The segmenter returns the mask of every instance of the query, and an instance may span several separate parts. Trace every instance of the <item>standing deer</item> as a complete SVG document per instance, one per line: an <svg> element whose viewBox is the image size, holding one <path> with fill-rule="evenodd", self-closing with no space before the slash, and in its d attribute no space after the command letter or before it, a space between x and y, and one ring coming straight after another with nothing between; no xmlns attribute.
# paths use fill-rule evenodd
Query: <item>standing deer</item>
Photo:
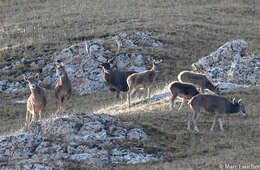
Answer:
<svg viewBox="0 0 260 170"><path fill-rule="evenodd" d="M120 71L117 66L116 63L116 56L119 52L121 47L121 40L118 36L115 40L117 45L117 51L115 56L110 59L106 62L102 62L96 59L94 54L91 52L91 48L89 46L87 42L86 45L86 50L89 56L93 58L92 59L99 63L98 68L102 69L102 76L104 80L105 84L109 89L109 90L113 92L116 91L116 97L119 98L120 94L120 92L127 92L128 90L128 86L126 80L128 76L134 73L137 73L134 71Z"/></svg>
<svg viewBox="0 0 260 170"><path fill-rule="evenodd" d="M67 74L65 68L64 64L61 62L56 62L56 74L59 78L58 77L58 81L54 89L55 93L56 103L57 109L56 113L60 112L65 110L64 106L66 102L70 99L72 92L72 87L70 79L69 79Z"/></svg>
<svg viewBox="0 0 260 170"><path fill-rule="evenodd" d="M26 123L25 123L27 126L31 124L32 121L35 121L37 115L40 121L41 119L41 114L45 107L47 103L46 97L44 91L38 84L39 78L39 74L34 75L36 76L32 76L28 77L24 76L24 80L29 84L29 86L31 93L27 101L27 106L26 119Z"/></svg>
<svg viewBox="0 0 260 170"><path fill-rule="evenodd" d="M199 87L200 88L202 93L204 93L204 90L207 89L211 90L211 91L216 93L217 95L219 92L218 85L213 85L210 81L205 75L198 73L197 73L190 71L183 71L178 74L178 80L181 82L191 83Z"/></svg>
<svg viewBox="0 0 260 170"><path fill-rule="evenodd" d="M127 95L128 104L129 108L131 103L130 100L130 99L135 93L138 89L147 89L148 98L150 99L150 87L153 86L153 83L156 77L158 72L159 72L159 64L163 61L161 60L157 60L159 61L153 60L153 65L151 69L143 72L135 73L131 75L127 78L127 82L129 89Z"/></svg>
<svg viewBox="0 0 260 170"><path fill-rule="evenodd" d="M109 62L105 63L102 63L97 67L102 69L102 74L104 81L106 85L110 90L111 91L116 91L116 97L119 98L120 92L127 92L129 88L128 89L127 80L128 76L134 73L137 73L134 71L124 71L114 70L110 67L110 63Z"/></svg>
<svg viewBox="0 0 260 170"><path fill-rule="evenodd" d="M210 115L214 116L214 120L212 125L211 128L211 132L212 130L213 132L216 121L217 118L218 120L221 131L224 131L223 126L223 124L221 120L221 116L225 114L234 114L240 112L242 112L243 116L247 117L245 106L241 103L241 99L236 102L234 98L232 103L231 102L225 98L220 96L215 95L201 94L200 94L195 96L189 101L190 108L194 111L192 117L188 121L188 125L187 129L190 130L190 124L191 120L192 118L192 120L194 124L194 130L198 132L197 121L199 119L200 113L207 113Z"/></svg>

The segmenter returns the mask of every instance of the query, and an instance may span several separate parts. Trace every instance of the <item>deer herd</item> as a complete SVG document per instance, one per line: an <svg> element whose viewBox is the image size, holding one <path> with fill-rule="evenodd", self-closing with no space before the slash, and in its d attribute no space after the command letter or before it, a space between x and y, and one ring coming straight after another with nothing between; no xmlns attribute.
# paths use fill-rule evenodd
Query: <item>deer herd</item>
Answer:
<svg viewBox="0 0 260 170"><path fill-rule="evenodd" d="M187 130L190 130L191 124L192 122L194 126L194 130L198 132L197 121L199 118L200 114L207 114L215 118L214 119L211 128L213 132L215 125L217 119L219 123L220 130L224 131L222 120L223 114L230 114L242 112L243 116L247 117L245 106L241 103L241 99L237 101L234 98L232 102L220 95L218 85L214 85L205 75L192 71L182 71L177 75L178 81L174 81L169 84L168 87L171 94L169 107L169 111L173 110L176 98L180 98L182 101L178 109L179 112L185 103L188 104L193 112L188 118ZM106 62L101 62L95 59L99 64L97 68L100 68L104 82L110 91L116 92L116 97L119 98L121 92L127 92L127 99L129 109L131 104L131 97L135 94L137 90L142 89L146 90L148 99L150 99L150 88L153 86L159 71L159 66L162 62L162 60L153 60L151 69L140 72L119 70L118 68L114 66L114 57ZM27 101L26 126L30 125L32 121L35 121L37 116L41 120L41 115L47 103L47 100L43 89L39 85L39 73L34 76L24 76L24 80L28 83L31 93ZM72 94L72 84L66 72L63 62L59 61L55 61L56 69L56 74L58 78L57 84L54 88L54 95L56 99L56 105L57 109L56 113L65 111L65 103L69 100ZM86 49L87 55L92 56L91 50L88 43L86 41ZM119 52L121 45L120 39L116 39L117 46L118 48L117 53Z"/></svg>

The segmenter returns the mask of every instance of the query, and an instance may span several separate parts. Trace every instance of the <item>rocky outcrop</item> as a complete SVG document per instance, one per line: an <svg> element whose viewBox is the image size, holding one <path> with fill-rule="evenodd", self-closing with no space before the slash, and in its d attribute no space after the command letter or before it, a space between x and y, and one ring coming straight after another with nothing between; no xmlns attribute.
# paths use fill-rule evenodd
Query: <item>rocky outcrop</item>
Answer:
<svg viewBox="0 0 260 170"><path fill-rule="evenodd" d="M145 153L144 149L141 146L142 141L146 141L148 137L143 130L129 127L129 122L121 122L118 118L103 114L93 114L95 113L84 114L66 113L64 112L43 121L33 122L29 127L25 128L18 134L0 137L0 168L2 169L67 169L67 166L74 166L79 167L79 165L96 166L101 167L121 163L142 163L158 159L159 155ZM133 146L129 147L126 146L122 147L124 143L133 142Z"/></svg>
<svg viewBox="0 0 260 170"><path fill-rule="evenodd" d="M243 40L236 40L234 41L228 42L223 45L216 51L212 53L208 56L202 58L197 62L192 64L193 69L199 72L204 73L211 79L215 82L219 82L221 88L245 87L253 85L260 85L260 61L259 57L253 57L247 54L248 43Z"/></svg>
<svg viewBox="0 0 260 170"><path fill-rule="evenodd" d="M74 93L81 95L94 93L97 91L106 89L101 73L101 69L97 69L98 61L105 62L110 58L104 55L104 53L112 54L112 56L115 56L114 63L118 69L123 70L133 70L139 72L143 71L147 69L147 65L151 65L152 56L145 56L141 54L137 53L125 53L113 54L115 50L112 50L103 44L108 40L97 40L89 41L88 45L93 55L89 56L86 50L86 46L85 42L73 45L61 51L60 53L54 54L54 60L60 60L64 62L69 78L71 79ZM117 35L113 36L107 39L116 45L115 41L112 39L120 38L122 48L152 47L161 46L162 43L152 38L151 34L142 32L137 32L129 34L125 33L121 33ZM42 68L42 78L41 83L45 85L53 88L57 81L57 77L55 75L55 68L54 63L46 63L42 60L37 61L39 62L34 62L29 65L32 67ZM13 83L5 80L0 82L0 92L3 91L9 93L13 93L26 90L26 84L22 82L17 82ZM14 63L2 69L7 72L12 69L24 61L19 61L18 63Z"/></svg>

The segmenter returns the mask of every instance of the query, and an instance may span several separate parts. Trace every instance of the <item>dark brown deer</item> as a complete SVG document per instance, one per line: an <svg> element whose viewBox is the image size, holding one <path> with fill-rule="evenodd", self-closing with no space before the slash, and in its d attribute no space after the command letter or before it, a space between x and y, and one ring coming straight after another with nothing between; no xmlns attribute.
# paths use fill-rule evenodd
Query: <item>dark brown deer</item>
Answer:
<svg viewBox="0 0 260 170"><path fill-rule="evenodd" d="M110 90L111 91L116 91L116 97L119 98L120 92L126 92L128 91L128 87L126 79L128 78L128 76L134 73L137 73L134 71L124 71L114 70L110 67L110 63L106 62L108 63L102 63L97 67L102 69L102 74L104 81L106 85Z"/></svg>
<svg viewBox="0 0 260 170"><path fill-rule="evenodd" d="M168 85L170 86L168 86L172 96L171 97L170 102L169 111L172 111L175 99L178 97L182 99L182 102L178 109L179 112L183 106L184 103L186 102L186 103L194 96L198 94L199 94L199 92L196 87L192 84L188 83L184 83L176 81L173 82Z"/></svg>

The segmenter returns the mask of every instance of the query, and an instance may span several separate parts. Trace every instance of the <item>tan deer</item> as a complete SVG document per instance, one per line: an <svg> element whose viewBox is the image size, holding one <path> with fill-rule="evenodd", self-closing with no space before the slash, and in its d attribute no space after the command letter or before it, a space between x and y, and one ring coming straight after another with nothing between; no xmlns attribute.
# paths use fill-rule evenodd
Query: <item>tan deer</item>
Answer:
<svg viewBox="0 0 260 170"><path fill-rule="evenodd" d="M61 110L62 112L65 110L64 106L66 102L70 99L72 92L72 87L70 79L69 79L67 74L65 68L64 64L61 62L56 62L56 73L59 78L58 77L58 81L54 89L55 93L56 103L57 109L56 113L60 112Z"/></svg>
<svg viewBox="0 0 260 170"><path fill-rule="evenodd" d="M32 121L35 121L37 115L40 121L41 119L41 114L47 103L46 97L44 91L38 84L39 78L39 74L34 75L36 76L32 76L28 77L24 76L24 80L29 84L29 86L31 93L27 101L27 106L26 119L26 123L25 123L27 126L31 124Z"/></svg>
<svg viewBox="0 0 260 170"><path fill-rule="evenodd" d="M188 103L193 111L193 114L188 121L188 124L187 129L190 130L190 127L191 119L194 125L194 130L198 132L197 121L198 120L201 113L205 114L205 113L214 117L214 119L211 127L211 131L213 131L215 126L216 120L220 121L219 122L220 130L224 132L223 124L221 118L224 114L228 114L228 115L237 113L242 112L243 116L247 117L246 109L245 108L244 104L242 104L241 99L237 101L236 102L234 98L232 103L227 99L221 96L205 94L199 94L190 99L189 103Z"/></svg>
<svg viewBox="0 0 260 170"><path fill-rule="evenodd" d="M130 100L131 98L135 93L138 89L147 89L148 99L150 99L150 87L153 86L153 83L156 77L158 72L159 72L159 64L163 61L161 60L157 60L159 61L153 60L153 65L151 69L146 71L132 74L127 78L127 82L129 89L127 95L128 105L130 108Z"/></svg>
<svg viewBox="0 0 260 170"><path fill-rule="evenodd" d="M183 71L178 74L178 80L181 82L191 83L195 85L200 88L202 93L204 93L204 90L207 89L208 89L217 94L219 94L220 91L219 90L218 85L214 85L207 77L206 75L198 73L196 73L192 71Z"/></svg>

